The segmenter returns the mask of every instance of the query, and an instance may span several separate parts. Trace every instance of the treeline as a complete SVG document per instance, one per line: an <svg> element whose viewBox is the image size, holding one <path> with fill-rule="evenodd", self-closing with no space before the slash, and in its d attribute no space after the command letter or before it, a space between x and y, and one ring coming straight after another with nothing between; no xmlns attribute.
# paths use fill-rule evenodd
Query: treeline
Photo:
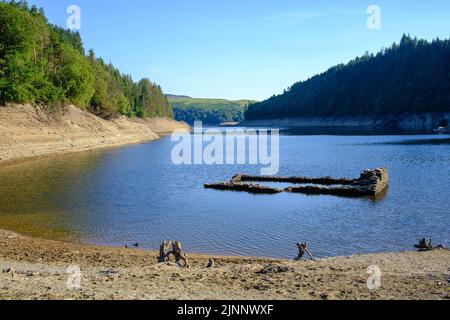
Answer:
<svg viewBox="0 0 450 320"><path fill-rule="evenodd" d="M246 106L250 101L245 100L237 101L233 101L218 99L206 99L184 98L174 98L169 100L174 112L174 117L176 120L183 121L189 124L192 124L196 121L201 121L208 124L217 124L225 122L240 122L244 120L244 114Z"/></svg>
<svg viewBox="0 0 450 320"><path fill-rule="evenodd" d="M235 107L231 109L225 110L208 110L196 108L190 108L184 109L175 107L173 110L174 112L174 118L179 121L183 121L189 124L192 124L196 121L201 121L207 124L218 124L226 122L242 122L244 119L244 110Z"/></svg>
<svg viewBox="0 0 450 320"><path fill-rule="evenodd" d="M395 44L375 55L366 53L363 57L357 58L345 65L338 65L319 75L313 77L306 81L296 83L282 94L259 103L251 104L246 113L246 120L317 116L334 116L377 115L393 113L402 113L441 112L450 110L450 40L441 40L437 39L431 42L404 35L399 44Z"/></svg>
<svg viewBox="0 0 450 320"><path fill-rule="evenodd" d="M53 106L67 104L73 104L81 108L88 108L97 114L107 116L118 114L143 117L164 116L169 117L173 116L172 110L160 87L147 79L143 79L137 83L132 80L131 76L123 74L111 64L107 64L102 59L96 58L92 49L86 57L80 34L50 24L46 18L43 9L39 9L35 6L29 7L26 1L0 2L0 103L12 102L17 103L32 103Z"/></svg>

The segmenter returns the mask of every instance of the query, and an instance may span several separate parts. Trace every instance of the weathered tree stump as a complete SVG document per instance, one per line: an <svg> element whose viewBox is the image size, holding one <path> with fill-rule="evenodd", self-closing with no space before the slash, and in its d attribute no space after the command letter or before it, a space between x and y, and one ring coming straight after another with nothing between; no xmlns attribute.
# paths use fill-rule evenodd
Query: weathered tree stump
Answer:
<svg viewBox="0 0 450 320"><path fill-rule="evenodd" d="M429 242L427 243L425 238L419 240L419 244L414 245L414 247L418 249L419 252L429 251L437 249L445 249L445 247L443 244L435 246L432 245L432 239L429 239Z"/></svg>
<svg viewBox="0 0 450 320"><path fill-rule="evenodd" d="M419 244L417 245L416 243L415 248L419 249L419 251L428 251L433 250L433 247L431 243L431 238L427 244L425 237L424 239L419 240Z"/></svg>
<svg viewBox="0 0 450 320"><path fill-rule="evenodd" d="M311 260L315 260L314 259L312 255L307 248L307 243L300 243L300 242L296 244L298 248L299 252L298 256L293 260L298 261L300 261L304 256L306 252L309 256Z"/></svg>
<svg viewBox="0 0 450 320"><path fill-rule="evenodd" d="M188 261L187 254L183 252L181 242L177 241L165 241L161 243L160 248L160 254L158 260L161 264L165 262L170 261L170 256L173 255L175 259L175 262L181 266L182 267L188 268L190 267ZM185 262L182 266L181 261ZM169 251L170 247L172 249Z"/></svg>
<svg viewBox="0 0 450 320"><path fill-rule="evenodd" d="M165 241L161 243L160 248L160 252L158 260L159 263L163 263L168 261L167 254L169 251L170 246L172 245L172 241Z"/></svg>

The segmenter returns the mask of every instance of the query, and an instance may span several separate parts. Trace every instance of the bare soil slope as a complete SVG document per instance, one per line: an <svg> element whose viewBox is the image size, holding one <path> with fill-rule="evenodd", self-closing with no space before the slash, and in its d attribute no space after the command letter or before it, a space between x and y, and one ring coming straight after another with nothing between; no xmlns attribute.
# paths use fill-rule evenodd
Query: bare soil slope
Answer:
<svg viewBox="0 0 450 320"><path fill-rule="evenodd" d="M27 105L19 105L11 104L0 107L0 163L46 155L72 152L85 151L102 148L116 147L123 145L158 139L160 134L167 134L176 129L188 129L187 124L168 119L151 119L145 120L122 117L109 121L100 118L88 112L71 105L56 111L51 111L44 108Z"/></svg>

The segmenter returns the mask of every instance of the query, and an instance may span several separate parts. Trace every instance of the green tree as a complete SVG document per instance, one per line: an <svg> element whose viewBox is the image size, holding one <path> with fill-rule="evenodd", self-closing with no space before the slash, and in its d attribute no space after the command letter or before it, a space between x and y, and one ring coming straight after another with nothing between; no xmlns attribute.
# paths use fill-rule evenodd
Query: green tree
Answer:
<svg viewBox="0 0 450 320"><path fill-rule="evenodd" d="M65 96L69 102L80 107L87 107L95 91L94 86L94 76L92 70L84 56L80 55L76 49L66 44L62 44L62 51L61 72L57 80L63 90Z"/></svg>
<svg viewBox="0 0 450 320"><path fill-rule="evenodd" d="M399 44L393 44L390 48L382 50L376 55L366 53L363 57L359 57L344 65L338 65L305 81L297 83L280 95L274 96L263 102L251 104L246 113L246 120L292 117L379 115L393 113L420 112L440 112L449 110L450 92L450 40L441 40L437 39L431 42L414 38L404 35Z"/></svg>
<svg viewBox="0 0 450 320"><path fill-rule="evenodd" d="M68 30L49 24L42 10L33 5L30 9L26 1L22 0L18 2L0 2L0 103L11 102L44 104L50 106L70 103L83 108L88 107L97 114L106 115L122 114L129 116L172 116L172 111L160 87L146 79L136 84L129 75L124 75L111 64L105 64L102 59L96 59L94 51L90 50L86 58L80 33Z"/></svg>

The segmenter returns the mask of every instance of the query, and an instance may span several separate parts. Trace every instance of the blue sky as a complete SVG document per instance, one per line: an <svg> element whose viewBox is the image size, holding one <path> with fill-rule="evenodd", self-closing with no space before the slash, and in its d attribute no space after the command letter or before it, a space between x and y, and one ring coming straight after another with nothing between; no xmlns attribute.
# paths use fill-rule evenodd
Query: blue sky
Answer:
<svg viewBox="0 0 450 320"><path fill-rule="evenodd" d="M450 1L444 0L411 1L397 0L351 0L329 1L294 0L76 0L33 0L28 2L43 7L50 22L65 27L68 16L66 12L68 5L78 5L81 10L81 32L86 49L93 48L97 55L112 63L123 72L132 75L136 81L145 76L161 85L165 93L182 94L198 97L263 100L300 80L304 80L336 64L345 62L368 51L375 52L400 40L403 32L425 39L450 38ZM381 10L381 30L369 30L366 25L369 16L366 12L369 5L378 5Z"/></svg>

